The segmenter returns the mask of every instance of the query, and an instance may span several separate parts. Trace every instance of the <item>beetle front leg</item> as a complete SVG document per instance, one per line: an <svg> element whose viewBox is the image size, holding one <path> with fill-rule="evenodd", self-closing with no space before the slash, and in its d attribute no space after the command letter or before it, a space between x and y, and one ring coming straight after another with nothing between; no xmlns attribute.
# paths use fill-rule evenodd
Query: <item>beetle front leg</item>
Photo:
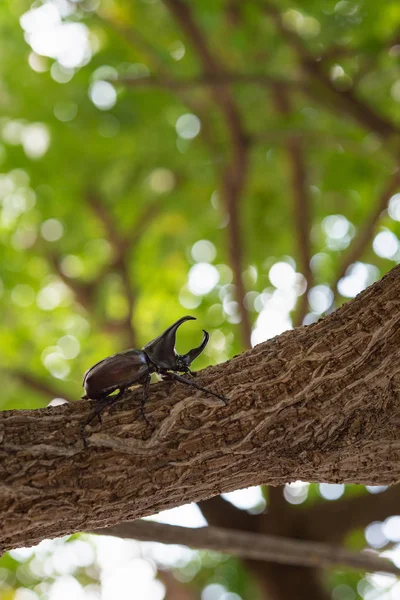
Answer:
<svg viewBox="0 0 400 600"><path fill-rule="evenodd" d="M228 398L222 395L216 393L208 389L203 387L196 383L190 380L188 380L181 376L175 373L169 372L167 378L172 379L193 387L198 390L218 398L222 400L227 406L228 402Z"/></svg>
<svg viewBox="0 0 400 600"><path fill-rule="evenodd" d="M187 367L184 372L187 374L191 375L189 376L195 377L197 376L197 372L193 372L189 367Z"/></svg>

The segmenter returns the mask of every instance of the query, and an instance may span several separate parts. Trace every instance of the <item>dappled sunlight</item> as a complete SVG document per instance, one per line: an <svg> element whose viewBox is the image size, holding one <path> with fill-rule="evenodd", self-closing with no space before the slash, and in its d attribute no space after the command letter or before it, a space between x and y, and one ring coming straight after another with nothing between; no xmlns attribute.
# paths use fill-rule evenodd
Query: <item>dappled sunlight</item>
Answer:
<svg viewBox="0 0 400 600"><path fill-rule="evenodd" d="M373 241L373 249L376 254L380 257L390 259L395 259L395 255L397 255L399 250L399 241L396 235L392 232L388 230L384 230L376 235Z"/></svg>
<svg viewBox="0 0 400 600"><path fill-rule="evenodd" d="M200 510L196 504L187 504L173 509L162 511L149 518L151 520L172 525L180 525L188 527L201 527L207 524Z"/></svg>
<svg viewBox="0 0 400 600"><path fill-rule="evenodd" d="M388 211L389 215L392 219L396 221L400 221L400 193L396 194L390 199L388 207Z"/></svg>
<svg viewBox="0 0 400 600"><path fill-rule="evenodd" d="M209 333L209 343L194 364L194 372L228 360L249 348L299 326L315 323L367 288L400 262L400 180L396 150L400 96L398 27L398 7L394 4L339 0L330 4L284 5L266 0L261 3L141 0L134 2L87 0L16 0L0 3L2 29L0 121L0 355L4 385L0 403L4 410L49 407L44 414L65 415L82 396L82 377L89 366L128 347L141 348L169 324L187 314L197 318L178 334L177 347L188 349L200 343L203 328ZM220 553L194 550L182 545L140 542L109 536L77 534L9 552L0 561L0 596L8 600L174 600L180 596L200 600L259 600L257 594L271 583L271 572ZM292 482L269 496L268 487L256 486L222 494L226 513L259 520L254 530L269 533L269 519L288 509L293 520L283 525L275 519L270 530L287 537L313 539L313 506L331 515L323 527L342 527L341 508L364 496L369 505L383 506L387 486L356 486L339 483ZM337 545L390 557L400 568L400 517L395 504L361 522L362 509L346 516L343 536L337 535ZM389 576L352 571L344 565L311 577L332 600L399 600L400 583ZM197 504L186 504L148 518L157 522L191 528L206 527L206 520ZM282 470L311 459L314 432L311 424L301 449L279 455ZM285 599L300 600L305 569L298 569L299 584ZM238 394L238 432L246 408ZM279 565L288 586L291 581L291 567ZM315 418L324 421L323 411L315 404ZM284 363L281 380L289 387ZM169 414L171 398L161 408ZM40 485L33 476L25 485ZM270 434L259 426L256 435ZM182 480L187 467L182 456Z"/></svg>
<svg viewBox="0 0 400 600"><path fill-rule="evenodd" d="M325 218L321 224L326 236L326 244L329 249L337 251L347 248L355 232L355 228L348 220L345 216L338 214L340 215L330 215Z"/></svg>
<svg viewBox="0 0 400 600"><path fill-rule="evenodd" d="M376 281L379 277L379 270L373 265L360 262L356 262L347 269L345 277L341 278L338 283L338 290L342 296L352 298L362 291L369 285Z"/></svg>
<svg viewBox="0 0 400 600"><path fill-rule="evenodd" d="M243 510L247 510L251 512L262 512L266 506L266 502L263 496L262 491L260 486L254 486L245 489L235 490L237 491L222 494L222 497L238 508Z"/></svg>
<svg viewBox="0 0 400 600"><path fill-rule="evenodd" d="M88 28L83 23L63 22L62 19L75 11L76 7L73 3L58 3L50 1L27 12L20 19L21 25L25 32L26 40L37 54L56 58L61 65L67 68L81 67L89 62L92 54L90 45ZM63 6L63 14L60 14L59 6Z"/></svg>

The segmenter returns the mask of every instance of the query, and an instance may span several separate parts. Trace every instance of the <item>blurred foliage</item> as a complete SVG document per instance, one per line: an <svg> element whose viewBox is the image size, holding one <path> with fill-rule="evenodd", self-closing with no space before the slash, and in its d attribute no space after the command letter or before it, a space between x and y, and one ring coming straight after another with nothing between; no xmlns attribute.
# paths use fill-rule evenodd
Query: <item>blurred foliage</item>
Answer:
<svg viewBox="0 0 400 600"><path fill-rule="evenodd" d="M208 85L178 85L203 73L198 51L160 0L11 1L0 4L0 243L0 359L2 367L1 409L41 407L53 398L80 399L82 373L97 360L132 344L142 346L183 314L194 314L199 322L186 324L179 333L178 348L185 350L199 343L201 326L211 331L211 342L195 368L226 360L242 349L238 332L242 318L249 318L257 342L283 331L297 312L296 298L304 292L298 222L295 214L288 140L299 139L305 168L305 188L310 207L309 235L313 293L305 322L312 322L380 277L399 261L400 197L393 196L388 207L375 219L369 239L337 290L335 278L391 180L398 158L400 83L400 4L393 1L378 3L373 0L277 2L288 34L286 38L266 9L268 1L200 0L190 3L196 23L206 36L214 58L231 75L259 77L259 83L235 81L230 87L251 147L249 176L239 207L247 315L238 306L227 244L231 219L221 198L221 182L230 159L231 143L227 125ZM238 561L203 562L191 584L198 590L214 580L245 599L256 597ZM34 589L43 599L55 573L27 574L26 563L7 555L0 560L0 581L8 582L2 598L13 598L16 586ZM367 597L357 574L333 572L326 582L332 590L345 585L334 600ZM300 41L302 57L317 61L331 86L330 91L311 76L289 35ZM288 85L289 109L285 114L277 108L274 86L277 80ZM99 574L78 565L72 574L83 586L97 582ZM317 486L311 485L298 503L322 502ZM369 110L388 125L386 133L361 116ZM360 531L352 536L351 547L360 548L366 543ZM361 493L359 487L346 486L346 494ZM181 568L180 581L191 579Z"/></svg>

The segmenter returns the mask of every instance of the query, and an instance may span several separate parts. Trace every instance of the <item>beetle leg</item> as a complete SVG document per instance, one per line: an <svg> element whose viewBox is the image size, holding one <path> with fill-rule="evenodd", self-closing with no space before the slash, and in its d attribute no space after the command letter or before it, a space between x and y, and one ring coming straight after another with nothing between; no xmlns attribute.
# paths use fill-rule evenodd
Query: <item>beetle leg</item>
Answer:
<svg viewBox="0 0 400 600"><path fill-rule="evenodd" d="M170 378L174 379L178 381L186 384L206 393L214 396L222 400L225 404L226 405L228 404L227 400L228 400L225 396L212 392L212 391L205 388L196 383L181 376L175 373L169 372L168 374Z"/></svg>
<svg viewBox="0 0 400 600"><path fill-rule="evenodd" d="M148 392L151 379L150 375L147 375L143 385L143 393L140 405L140 412L147 425L151 425L150 421L147 418L145 414L144 407L146 401L148 397Z"/></svg>
<svg viewBox="0 0 400 600"><path fill-rule="evenodd" d="M184 372L187 374L188 374L192 377L196 377L197 376L197 372L193 372L189 367L187 367Z"/></svg>
<svg viewBox="0 0 400 600"><path fill-rule="evenodd" d="M121 389L119 393L113 396L108 396L101 402L100 406L96 407L91 413L86 421L82 423L80 428L81 436L83 440L85 448L89 447L88 446L86 436L84 435L84 431L87 426L97 417L99 419L99 423L102 423L101 414L106 407L111 405L118 401L121 397L125 391L125 388Z"/></svg>

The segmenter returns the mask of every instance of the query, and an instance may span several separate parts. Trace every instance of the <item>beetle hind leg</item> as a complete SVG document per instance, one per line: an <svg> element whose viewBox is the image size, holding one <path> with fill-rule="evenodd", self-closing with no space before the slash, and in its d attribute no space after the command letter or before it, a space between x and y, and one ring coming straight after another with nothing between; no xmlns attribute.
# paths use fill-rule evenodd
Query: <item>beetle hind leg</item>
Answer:
<svg viewBox="0 0 400 600"><path fill-rule="evenodd" d="M118 401L125 392L125 388L120 390L118 394L105 397L102 401L99 402L100 405L95 408L89 415L86 421L81 424L80 428L81 436L83 440L85 448L88 448L87 439L84 432L86 427L97 417L100 424L102 423L101 414L107 407L113 404Z"/></svg>

